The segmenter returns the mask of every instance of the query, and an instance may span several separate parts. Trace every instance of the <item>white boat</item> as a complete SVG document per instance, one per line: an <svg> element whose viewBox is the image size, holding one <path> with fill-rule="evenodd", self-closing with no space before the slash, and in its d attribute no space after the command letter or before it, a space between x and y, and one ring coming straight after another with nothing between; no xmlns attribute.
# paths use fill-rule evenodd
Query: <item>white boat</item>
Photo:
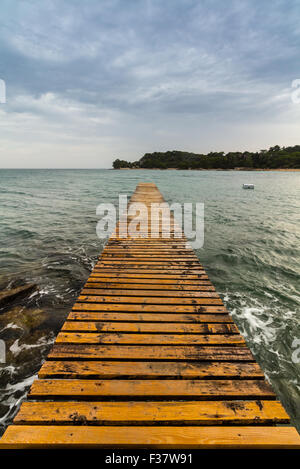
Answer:
<svg viewBox="0 0 300 469"><path fill-rule="evenodd" d="M243 188L246 189L254 189L254 184L243 184Z"/></svg>

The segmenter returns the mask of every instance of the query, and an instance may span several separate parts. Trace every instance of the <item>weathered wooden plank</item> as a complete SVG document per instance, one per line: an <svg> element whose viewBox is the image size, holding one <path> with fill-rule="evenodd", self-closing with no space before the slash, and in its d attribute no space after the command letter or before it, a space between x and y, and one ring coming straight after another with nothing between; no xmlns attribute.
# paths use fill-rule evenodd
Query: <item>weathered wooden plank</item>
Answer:
<svg viewBox="0 0 300 469"><path fill-rule="evenodd" d="M162 258L150 258L146 260L140 259L123 259L125 258L116 259L112 258L107 260L101 258L96 265L98 267L104 267L108 265L114 266L124 266L124 262L126 267L128 266L129 268L134 266L143 268L144 269L153 267L157 269L157 268L169 270L175 270L181 267L187 267L190 269L199 269L203 266L197 261L187 259L186 262L183 258L182 260L174 259L170 260Z"/></svg>
<svg viewBox="0 0 300 469"><path fill-rule="evenodd" d="M193 380L171 380L167 379L161 380L129 380L119 379L111 380L73 379L57 379L53 380L45 379L34 381L27 397L35 399L66 397L71 400L74 398L80 400L88 398L91 399L100 400L105 397L119 397L123 399L141 398L152 397L150 398L213 399L234 399L238 398L249 399L275 399L276 396L267 382L263 380Z"/></svg>
<svg viewBox="0 0 300 469"><path fill-rule="evenodd" d="M109 265L102 264L101 259L99 259L98 263L94 265L93 273L99 273L104 272L107 270L112 272L110 273L118 273L119 270L125 273L133 271L133 273L140 271L141 274L146 274L150 271L155 274L156 273L161 275L163 274L169 276L181 275L183 279L187 276L196 276L197 279L201 275L207 275L205 270L199 263L195 268L194 265L190 271L184 266L177 265L176 262L171 270L169 266L162 263L156 267L156 265L152 266L144 261L144 262L138 265L128 265L126 269L124 265L128 264L126 260L125 263L115 264L110 263ZM152 278L152 274L148 277ZM134 261L133 264L137 264Z"/></svg>
<svg viewBox="0 0 300 469"><path fill-rule="evenodd" d="M254 379L263 378L264 376L258 364L254 362L245 363L241 362L191 362L169 361L147 362L101 361L50 361L44 363L39 373L39 378L57 378L72 379L76 378L99 379L153 379L162 378L185 379L206 379L215 378L248 379Z"/></svg>
<svg viewBox="0 0 300 469"><path fill-rule="evenodd" d="M135 264L142 265L143 267L147 266L158 265L167 266L172 268L181 265L193 265L198 268L201 266L195 258L188 257L184 258L177 258L173 256L166 257L162 258L163 257L151 256L151 253L149 256L141 257L129 256L123 255L123 257L101 257L98 264L121 264L128 263L128 265Z"/></svg>
<svg viewBox="0 0 300 469"><path fill-rule="evenodd" d="M179 257L181 256L188 256L193 255L196 262L197 262L201 265L199 259L191 248L186 249L184 246L179 246L175 245L166 247L165 245L151 245L148 239L146 244L138 246L135 244L130 247L124 247L126 246L118 247L105 247L98 259L101 259L102 254L116 255L133 254L137 254L141 255L145 254L148 256L150 253L154 257L158 255L160 257L165 256L170 256L170 255Z"/></svg>
<svg viewBox="0 0 300 469"><path fill-rule="evenodd" d="M146 289L142 290L134 289L107 289L84 287L81 292L81 296L86 295L93 296L127 296L136 297L134 296L148 297L153 296L161 298L163 297L180 298L215 298L219 299L219 295L213 291L208 291L200 289L195 291L179 290L158 290Z"/></svg>
<svg viewBox="0 0 300 469"><path fill-rule="evenodd" d="M56 343L75 344L122 344L153 345L216 345L245 346L245 342L240 334L229 334L225 335L219 334L164 334L158 333L154 334L136 333L124 333L118 332L114 333L72 332L60 332L57 337Z"/></svg>
<svg viewBox="0 0 300 469"><path fill-rule="evenodd" d="M151 239L147 238L143 238L143 243L137 243L135 239L130 245L125 244L113 245L108 244L103 250L99 257L100 258L103 253L114 254L120 254L122 255L126 253L133 254L137 253L142 254L151 252L152 253L159 256L174 254L185 256L191 256L189 255L196 256L195 259L200 263L199 259L191 247L186 247L184 243L175 243L170 244L158 241L156 242L151 242Z"/></svg>
<svg viewBox="0 0 300 469"><path fill-rule="evenodd" d="M194 263L199 266L197 259L195 256L176 257L175 254L163 257L151 254L151 253L142 255L144 256L138 255L128 254L124 253L123 255L114 256L102 255L98 262L103 263L107 263L111 261L114 262L120 261L121 263L125 262L134 263L140 263L148 265L148 264L152 265L153 262L175 266L180 262L181 263L183 262Z"/></svg>
<svg viewBox="0 0 300 469"><path fill-rule="evenodd" d="M184 237L179 235L178 231L171 228L168 234L171 238L167 238L163 235L167 234L160 229L155 229L155 233L151 234L151 227L147 226L147 225L136 233L130 233L128 229L127 234L127 238L123 238L126 237L125 230L119 232L116 230L111 236L112 241L121 241L125 239L134 242L138 241L142 243L143 241L153 240L153 242L160 242L165 239L167 243L176 243L179 241L184 242ZM125 224L123 228L126 228Z"/></svg>
<svg viewBox="0 0 300 469"><path fill-rule="evenodd" d="M188 249L193 250L191 244L186 241L186 238L178 237L179 238L171 239L166 238L162 239L154 239L149 238L147 241L146 247L153 245L157 245L165 249L172 249L173 245L176 248L181 247L184 249ZM140 242L133 241L132 239L126 237L121 239L117 240L110 238L106 244L105 249L139 249L143 248L139 245L142 243L143 244L144 239L139 239Z"/></svg>
<svg viewBox="0 0 300 469"><path fill-rule="evenodd" d="M76 302L72 309L75 311L98 311L103 312L107 311L132 313L136 312L143 313L168 313L172 314L177 313L188 313L192 319L193 315L199 316L203 313L211 313L223 315L225 314L230 317L224 305L200 305L198 304L194 305L152 304L145 304L141 303L135 304L129 304L127 301L125 304L119 303L94 303L84 302L82 303Z"/></svg>
<svg viewBox="0 0 300 469"><path fill-rule="evenodd" d="M162 247L166 249L171 249L175 246L176 247L181 247L184 249L192 249L191 244L187 242L186 238L182 236L177 236L180 234L176 231L176 237L171 238L153 237L149 237L147 238L143 237L134 238L128 237L110 238L106 244L105 248L113 248L117 249L130 248L136 249L145 246L145 239L147 243L146 246L147 248L153 245L157 245ZM123 224L121 228L126 230L126 224Z"/></svg>
<svg viewBox="0 0 300 469"><path fill-rule="evenodd" d="M56 343L48 356L49 359L83 359L136 360L167 360L190 361L196 360L199 361L205 360L212 361L212 360L219 361L254 361L252 354L246 347L214 346L186 346L164 345L147 347L135 345L112 345L68 344Z"/></svg>
<svg viewBox="0 0 300 469"><path fill-rule="evenodd" d="M112 402L24 402L14 420L15 425L29 424L42 425L68 425L72 424L91 425L201 425L221 425L225 424L236 425L252 425L277 423L284 424L289 423L289 417L279 402L258 400L259 401L190 401L186 402L174 401L153 402L148 401Z"/></svg>
<svg viewBox="0 0 300 469"><path fill-rule="evenodd" d="M95 278L89 278L88 282L84 286L83 291L87 290L88 291L95 289L101 289L99 290L108 289L106 290L117 289L122 290L122 295L126 289L130 291L134 290L138 290L147 291L148 295L149 290L160 291L166 290L171 296L171 292L175 291L177 296L179 292L194 292L215 291L215 288L207 282L202 282L202 284L196 285L187 285L157 284L121 283L105 282L99 283L99 279Z"/></svg>
<svg viewBox="0 0 300 469"><path fill-rule="evenodd" d="M95 274L104 274L109 273L110 275L114 274L117 275L126 276L130 274L134 274L133 276L137 278L164 278L168 279L177 278L183 278L187 279L192 278L200 278L201 275L205 274L204 268L190 269L179 267L175 269L149 268L143 268L143 266L127 266L127 268L125 264L121 265L109 266L95 266L93 272Z"/></svg>
<svg viewBox="0 0 300 469"><path fill-rule="evenodd" d="M123 332L132 333L136 332L143 333L163 333L192 334L190 333L199 334L237 334L238 330L236 324L224 324L204 323L200 324L182 323L184 324L176 323L152 323L142 322L138 323L134 322L116 322L72 321L67 320L64 324L61 330L64 332Z"/></svg>
<svg viewBox="0 0 300 469"><path fill-rule="evenodd" d="M152 250L162 252L166 252L179 251L183 253L194 253L192 246L186 243L182 238L178 238L169 244L165 243L164 240L160 240L153 242L148 238L146 245L140 245L136 243L127 242L126 237L119 244L115 243L108 242L102 252L110 252L121 251L119 252L128 251L136 251L140 252Z"/></svg>
<svg viewBox="0 0 300 469"><path fill-rule="evenodd" d="M160 248L156 249L151 249L147 248L141 249L119 249L105 247L99 258L109 258L128 257L147 258L151 257L155 259L157 258L177 260L184 260L187 258L188 260L192 259L200 263L200 262L194 251L191 249L180 249L176 248L170 249L164 249Z"/></svg>
<svg viewBox="0 0 300 469"><path fill-rule="evenodd" d="M152 285L171 286L176 285L190 286L207 285L211 285L211 283L208 279L204 278L206 276L201 276L201 279L194 279L189 280L181 279L168 279L164 278L162 279L158 278L158 279L152 277L144 278L130 275L130 274L126 277L125 275L113 274L108 275L97 273L92 273L89 278L87 282L92 282L105 283L109 284L116 283L139 284L148 285L146 286Z"/></svg>
<svg viewBox="0 0 300 469"><path fill-rule="evenodd" d="M75 426L42 426L14 425L9 427L0 444L0 448L14 449L19 448L48 448L50 444L52 448L104 448L119 449L123 448L174 449L239 449L243 448L254 449L288 449L300 449L300 438L298 432L293 427L264 427L260 426L244 427L237 426L185 427L157 427L149 426L136 428L135 426L103 426L97 427Z"/></svg>
<svg viewBox="0 0 300 469"><path fill-rule="evenodd" d="M122 321L140 324L143 322L160 323L211 323L233 323L233 321L229 315L220 313L214 314L174 314L170 313L164 314L162 313L158 314L154 312L153 314L149 313L123 312L124 311L114 312L86 311L82 308L74 308L79 310L77 311L73 311L69 314L68 319L70 321L115 321L119 322Z"/></svg>
<svg viewBox="0 0 300 469"><path fill-rule="evenodd" d="M118 238L122 239L127 234L129 239L135 240L138 239L151 239L156 240L167 239L168 236L173 242L177 239L183 240L184 239L181 232L174 226L170 225L170 229L164 230L161 225L157 224L152 227L150 221L147 226L147 223L143 226L138 229L136 233L130 233L130 229L126 230L127 227L125 223L116 229L112 235L113 240L114 239Z"/></svg>
<svg viewBox="0 0 300 469"><path fill-rule="evenodd" d="M126 303L149 304L162 304L203 305L223 305L223 301L219 298L208 296L203 297L187 298L186 297L180 298L181 297L175 298L171 297L153 296L147 295L149 296L124 296L100 295L98 296L81 294L78 298L77 302L96 303ZM122 291L123 295L126 291ZM209 295L209 293L205 293L205 295Z"/></svg>
<svg viewBox="0 0 300 469"><path fill-rule="evenodd" d="M144 262L139 263L135 262L130 263L126 261L118 263L110 261L106 263L102 262L95 265L94 272L99 271L104 272L108 271L113 272L121 272L125 271L129 273L133 273L142 274L163 274L168 276L173 275L183 274L189 272L190 275L194 275L203 273L203 267L198 265L191 265L188 263L177 263L173 265L167 265L166 263L156 264L151 264Z"/></svg>

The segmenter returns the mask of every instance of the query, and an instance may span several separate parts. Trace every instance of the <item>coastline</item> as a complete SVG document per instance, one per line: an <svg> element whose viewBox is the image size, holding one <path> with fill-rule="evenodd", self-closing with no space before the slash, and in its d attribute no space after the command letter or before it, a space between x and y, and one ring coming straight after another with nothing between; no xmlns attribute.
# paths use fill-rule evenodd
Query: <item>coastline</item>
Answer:
<svg viewBox="0 0 300 469"><path fill-rule="evenodd" d="M117 170L156 170L163 171L167 170L186 171L227 171L225 172L232 171L271 171L292 172L299 172L300 168L278 168L274 169L268 168L234 168L230 169L216 168L200 168L194 169L188 168L190 169L170 168L163 168L165 169L159 168L112 168L110 169Z"/></svg>

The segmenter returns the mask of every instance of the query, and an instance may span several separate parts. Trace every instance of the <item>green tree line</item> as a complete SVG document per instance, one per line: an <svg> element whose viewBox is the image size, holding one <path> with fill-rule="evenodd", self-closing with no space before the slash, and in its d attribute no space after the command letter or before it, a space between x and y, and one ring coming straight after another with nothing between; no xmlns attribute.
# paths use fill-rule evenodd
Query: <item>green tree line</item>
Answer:
<svg viewBox="0 0 300 469"><path fill-rule="evenodd" d="M147 153L137 161L133 162L117 159L113 163L113 169L127 168L132 169L140 168L155 169L165 169L169 168L182 169L232 169L239 168L286 169L300 168L300 145L289 147L281 147L277 145L265 150L261 150L257 152L229 152L225 154L224 152L211 152L207 154L199 154L174 150L174 151Z"/></svg>

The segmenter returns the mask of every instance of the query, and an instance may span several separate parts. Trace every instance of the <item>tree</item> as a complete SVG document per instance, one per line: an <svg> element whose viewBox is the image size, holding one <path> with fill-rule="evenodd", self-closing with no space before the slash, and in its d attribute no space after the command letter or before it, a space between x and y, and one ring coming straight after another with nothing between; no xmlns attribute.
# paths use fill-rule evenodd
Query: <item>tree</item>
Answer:
<svg viewBox="0 0 300 469"><path fill-rule="evenodd" d="M300 168L300 145L289 147L281 148L277 145L265 150L261 150L258 152L230 152L224 155L224 152L211 152L207 155L203 154L198 154L174 150L165 152L146 153L139 161L129 162L123 160L117 159L113 162L114 169L127 168L155 168L164 169L168 168L185 169L215 169L213 168L232 169L241 167L252 168L268 168L272 169L281 168Z"/></svg>

